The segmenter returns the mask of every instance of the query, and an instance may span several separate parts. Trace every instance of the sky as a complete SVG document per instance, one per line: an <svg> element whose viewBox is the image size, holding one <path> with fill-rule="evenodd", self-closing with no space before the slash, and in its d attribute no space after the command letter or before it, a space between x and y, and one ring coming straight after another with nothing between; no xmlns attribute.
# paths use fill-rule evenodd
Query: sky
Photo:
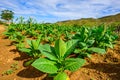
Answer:
<svg viewBox="0 0 120 80"><path fill-rule="evenodd" d="M22 16L26 19L30 17L35 19L39 22L48 22L53 23L58 21L71 20L83 18L97 18L109 15L113 15L119 13L120 13L120 0L1 0L0 3L0 11L5 10L5 9L12 10L15 14L14 13L14 18L16 18Z"/></svg>

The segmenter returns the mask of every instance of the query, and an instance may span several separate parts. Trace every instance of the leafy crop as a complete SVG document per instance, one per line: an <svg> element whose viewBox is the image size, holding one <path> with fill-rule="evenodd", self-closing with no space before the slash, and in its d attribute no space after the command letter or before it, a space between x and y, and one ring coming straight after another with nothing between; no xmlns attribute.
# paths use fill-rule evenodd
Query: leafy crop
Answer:
<svg viewBox="0 0 120 80"><path fill-rule="evenodd" d="M64 72L66 71L64 70L75 71L84 65L85 61L84 57L88 57L91 58L91 54L96 53L101 54L105 54L108 48L113 48L115 43L115 41L118 37L114 31L114 29L108 26L108 27L104 25L100 25L95 27L91 27L74 25L72 26L65 25L51 24L43 23L41 24L37 23L32 19L31 18L26 21L22 17L15 23L10 24L5 33L4 34L11 40L17 42L15 45L18 50L25 53L30 56L30 60L28 60L25 64L25 66L32 64L32 66L43 72L47 73L50 75L54 75L54 80L64 80L68 79L68 75ZM71 55L75 55L77 57L72 57ZM26 39L26 38L30 38L31 39ZM27 43L27 45L24 44Z"/></svg>
<svg viewBox="0 0 120 80"><path fill-rule="evenodd" d="M38 38L37 40L27 40L27 42L29 46L28 48L24 47L20 48L19 50L22 52L24 52L28 55L32 57L32 59L25 63L27 64L25 64L26 66L32 64L30 63L34 62L34 60L40 57L42 57L41 51L41 47L39 46L41 46L40 41L42 39Z"/></svg>
<svg viewBox="0 0 120 80"><path fill-rule="evenodd" d="M106 27L107 26L101 25L103 26L99 26L93 29L93 37L95 38L95 42L94 45L98 47L100 47L106 49L109 47L109 48L113 48L114 47L113 43L118 37L111 29Z"/></svg>
<svg viewBox="0 0 120 80"><path fill-rule="evenodd" d="M76 35L72 38L77 39L79 40L76 50L73 52L81 54L78 56L83 57L90 57L90 54L94 53L92 52L103 54L105 53L107 48L113 48L114 44L112 43L117 39L117 35L116 34L112 32L112 30L108 28L103 25L93 28L81 27L81 31L79 33L75 34Z"/></svg>
<svg viewBox="0 0 120 80"><path fill-rule="evenodd" d="M57 74L55 78L53 79L58 80L59 80L59 77L58 76L62 76L61 78L63 79L61 80L66 80L67 77L66 77L66 73L63 72L66 70L74 71L78 69L82 66L84 65L85 61L84 59L78 58L67 58L73 51L74 50L76 45L78 41L76 40L71 40L65 43L63 40L60 39L55 42L55 47L54 47L47 45L41 48L43 48L42 50L42 54L46 56L46 58L40 58L36 60L32 63L32 66L43 72L49 73L52 74ZM63 78L64 76L65 78Z"/></svg>

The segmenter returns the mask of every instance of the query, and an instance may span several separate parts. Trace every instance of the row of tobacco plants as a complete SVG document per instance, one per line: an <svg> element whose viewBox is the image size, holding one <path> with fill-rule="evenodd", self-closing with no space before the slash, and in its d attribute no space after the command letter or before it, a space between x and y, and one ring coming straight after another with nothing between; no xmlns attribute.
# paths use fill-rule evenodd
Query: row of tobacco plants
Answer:
<svg viewBox="0 0 120 80"><path fill-rule="evenodd" d="M115 43L115 40L119 37L112 31L114 30L113 28L102 25L94 27L79 26L75 25L71 26L62 25L52 24L40 24L36 23L33 19L30 18L30 19L26 21L21 17L22 18L18 19L16 23L12 23L7 29L5 33L6 37L13 41L14 41L14 45L16 45L16 48L21 52L23 52L32 57L23 65L26 66L32 66L39 70L40 71L47 73L48 73L48 76L52 76L54 80L70 80L68 75L64 72L67 70L71 71L75 71L77 70L84 65L86 61L85 59L86 57L91 58L91 54L95 53L98 54L105 54L107 50L107 48L113 48ZM75 56L70 56L73 55Z"/></svg>

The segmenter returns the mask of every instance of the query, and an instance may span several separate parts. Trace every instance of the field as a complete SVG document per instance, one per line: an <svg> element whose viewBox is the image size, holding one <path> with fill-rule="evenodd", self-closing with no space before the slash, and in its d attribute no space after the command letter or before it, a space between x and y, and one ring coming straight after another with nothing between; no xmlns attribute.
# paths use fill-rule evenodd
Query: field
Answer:
<svg viewBox="0 0 120 80"><path fill-rule="evenodd" d="M60 38L66 42L72 39L73 35L76 34L81 31L82 30L77 27L68 27L67 28L63 26L59 27L56 30L56 27L50 28L52 27L45 24L39 26L44 26L46 25L48 27L37 27L42 31L40 32L37 28L36 30L34 26L38 26L36 25L29 24L28 28L22 27L27 25L22 23L24 25L16 24L12 24L10 28L7 29L7 27L2 25L0 25L0 74L0 80L52 80L52 78L47 76L47 73L44 73L34 68L35 67L30 65L26 66L24 64L25 62L32 59L36 59L36 55L28 54L26 54L25 50L22 48L27 46L28 47L29 45L26 41L26 37L31 40L35 40L40 38L37 38L40 36L42 45L47 43L54 47L55 43L55 41L59 39ZM98 43L93 44L96 45L94 49L98 49L96 50L90 50L93 52L89 54L85 48L84 50L84 47L77 47L77 50L82 54L78 54L78 52L75 53L77 54L72 54L76 52L74 52L70 55L68 57L76 58L77 55L80 55L81 58L86 61L84 65L80 66L82 68L78 68L75 72L70 72L71 69L67 70L65 70L65 72L70 78L70 80L119 80L120 78L120 43L119 39L114 39L116 40L112 40L109 42L113 41L117 42L112 50L113 45L111 44L106 46L102 45L98 45L100 44ZM90 34L91 33L87 33L92 30L94 31L94 29L84 28L83 26L82 31L84 36L83 37ZM109 29L107 33L107 30L102 27L100 28L103 29L102 33L100 34L101 36L106 34L109 33ZM5 30L9 30L7 32L8 32L12 30L14 32L12 33L5 33ZM79 43L79 45L84 46L83 43L85 43L87 41L83 41L82 43ZM81 50L85 51L85 55L84 55L79 51ZM63 42L59 40L58 42L60 47L60 42L61 44L65 42ZM109 37L113 36L111 37L115 36L112 34L110 34ZM27 45L23 46L21 44L23 43ZM89 50L93 48L94 47L88 47L91 48L87 50ZM15 28L15 25L20 26ZM104 42L104 40L101 40L103 37L99 39ZM99 28L95 28L96 31ZM99 40L97 37L96 41ZM84 38L82 39L86 40L86 38ZM38 58L38 53L37 55L37 60ZM53 25L51 26L56 26L57 25ZM81 49L79 50L78 48L79 48ZM80 35L79 33L77 34ZM57 46L57 41L56 44ZM99 54L96 53L98 52ZM20 31L20 35L19 33ZM4 32L4 36L3 34Z"/></svg>

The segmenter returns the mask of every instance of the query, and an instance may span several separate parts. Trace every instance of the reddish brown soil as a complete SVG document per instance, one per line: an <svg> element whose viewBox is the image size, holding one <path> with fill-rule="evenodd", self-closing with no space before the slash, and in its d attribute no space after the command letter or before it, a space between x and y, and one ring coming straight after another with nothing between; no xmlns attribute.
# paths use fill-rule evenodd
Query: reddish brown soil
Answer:
<svg viewBox="0 0 120 80"><path fill-rule="evenodd" d="M4 37L1 33L5 31L4 26L0 26L0 80L52 80L52 79L47 77L47 74L42 73L31 67L25 67L24 68L23 63L27 58L27 57L29 57L24 54L17 51L14 45L11 45L11 41L7 39L4 39ZM68 72L69 75L71 80L120 80L120 41L118 41L118 43L115 47L114 49L108 49L108 52L104 55L93 54L91 59L86 59L87 61L85 65L81 68L75 72L72 73ZM1 74L9 69L11 69L10 66L16 62L18 62L18 67L20 67L11 74L9 75L3 75Z"/></svg>

